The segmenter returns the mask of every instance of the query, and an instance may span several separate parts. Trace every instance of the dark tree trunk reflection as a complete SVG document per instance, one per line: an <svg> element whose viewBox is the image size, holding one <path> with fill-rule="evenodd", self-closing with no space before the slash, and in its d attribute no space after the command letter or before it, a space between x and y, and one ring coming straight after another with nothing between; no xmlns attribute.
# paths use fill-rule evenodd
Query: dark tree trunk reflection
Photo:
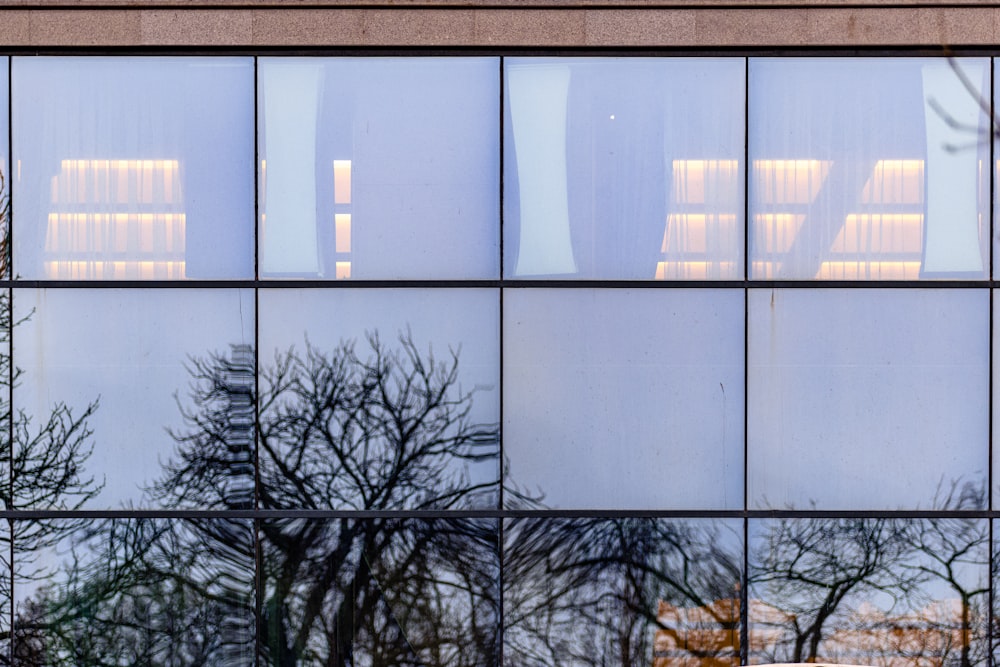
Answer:
<svg viewBox="0 0 1000 667"><path fill-rule="evenodd" d="M289 349L261 371L257 436L258 504L263 510L451 510L495 506L498 489L497 425L472 423L473 393L460 389L458 354L440 360L420 350L407 334L394 349L373 334L362 352L347 342L328 352L309 344L301 355ZM486 665L497 656L498 527L495 520L430 520L373 518L274 518L259 522L262 583L261 658L275 665ZM246 464L242 446L233 447L234 434L243 432L234 421L234 378L245 365L234 356L192 361L195 384L194 407L184 411L186 430L174 434L181 448L155 492L174 506L241 507L249 498L239 480Z"/></svg>
<svg viewBox="0 0 1000 667"><path fill-rule="evenodd" d="M505 528L504 593L505 665L615 665L694 663L736 666L739 656L739 589L742 545L734 524L720 521L696 521L641 519L524 519L511 519ZM677 611L695 609L704 616L695 623L685 622Z"/></svg>
<svg viewBox="0 0 1000 667"><path fill-rule="evenodd" d="M750 576L750 658L760 662L836 662L857 664L973 667L987 660L986 626L989 579L989 533L987 520L958 518L788 518L761 521L752 543ZM984 502L984 490L956 484L939 502L939 509L957 510L980 509Z"/></svg>

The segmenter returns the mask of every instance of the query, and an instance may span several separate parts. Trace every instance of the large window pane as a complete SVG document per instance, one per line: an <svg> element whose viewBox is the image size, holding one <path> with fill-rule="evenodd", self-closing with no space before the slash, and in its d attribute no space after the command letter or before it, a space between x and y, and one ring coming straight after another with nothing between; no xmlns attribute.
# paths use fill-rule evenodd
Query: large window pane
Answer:
<svg viewBox="0 0 1000 667"><path fill-rule="evenodd" d="M742 278L743 237L744 59L618 59L506 58L505 159L505 276L512 277L643 279L723 279Z"/></svg>
<svg viewBox="0 0 1000 667"><path fill-rule="evenodd" d="M15 422L15 459L35 475L20 477L15 495L19 509L59 509L117 507L124 505L175 508L246 509L253 499L251 388L253 384L252 350L254 326L253 297L250 290L130 290L24 289L15 293L16 366L22 371L14 392Z"/></svg>
<svg viewBox="0 0 1000 667"><path fill-rule="evenodd" d="M132 665L253 665L255 639L254 530L247 519L119 519L77 519L27 520L15 522L15 664Z"/></svg>
<svg viewBox="0 0 1000 667"><path fill-rule="evenodd" d="M545 506L564 508L741 508L743 501L743 292L738 290L523 289L507 289L504 300L504 451L509 470L507 485L539 498Z"/></svg>
<svg viewBox="0 0 1000 667"><path fill-rule="evenodd" d="M942 507L948 498L975 491L981 497L986 480L988 429L989 296L986 290L924 290L756 289L749 294L748 467L749 503L754 508L881 509Z"/></svg>
<svg viewBox="0 0 1000 667"><path fill-rule="evenodd" d="M504 586L504 664L543 667L551 665L642 665L660 667L675 665L734 667L739 664L740 585L742 566L742 531L738 520L668 520L629 518L517 518L504 521L503 562Z"/></svg>
<svg viewBox="0 0 1000 667"><path fill-rule="evenodd" d="M460 509L497 507L499 486L499 296L495 290L320 290L276 289L260 292L261 324L260 496L263 509Z"/></svg>
<svg viewBox="0 0 1000 667"><path fill-rule="evenodd" d="M790 279L869 279L978 278L986 276L988 225L988 143L980 138L990 134L990 121L982 105L988 98L989 62L985 59L800 58L790 59L750 59L750 225L751 277Z"/></svg>
<svg viewBox="0 0 1000 667"><path fill-rule="evenodd" d="M14 160L18 168L14 185L15 271L21 278L109 279L241 278L253 276L253 60L248 58L205 58L17 57L13 64Z"/></svg>
<svg viewBox="0 0 1000 667"><path fill-rule="evenodd" d="M276 58L259 60L261 224L261 275L336 278L494 278L498 276L499 198L499 64L494 58Z"/></svg>
<svg viewBox="0 0 1000 667"><path fill-rule="evenodd" d="M989 521L976 519L795 518L750 521L749 600L748 606L750 663L805 662L880 665L986 665L989 587ZM959 502L952 509L970 509Z"/></svg>
<svg viewBox="0 0 1000 667"><path fill-rule="evenodd" d="M261 522L262 580L266 630L262 634L260 663L274 665L308 664L409 665L473 667L499 664L499 581L498 522L493 519L390 519L326 520L270 519Z"/></svg>

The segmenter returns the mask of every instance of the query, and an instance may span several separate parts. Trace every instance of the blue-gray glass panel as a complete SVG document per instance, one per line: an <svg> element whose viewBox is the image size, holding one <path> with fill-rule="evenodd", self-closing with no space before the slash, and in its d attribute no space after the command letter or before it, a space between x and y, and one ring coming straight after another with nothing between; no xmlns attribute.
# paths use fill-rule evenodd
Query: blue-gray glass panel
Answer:
<svg viewBox="0 0 1000 667"><path fill-rule="evenodd" d="M108 279L253 278L254 99L253 58L210 57L15 57L13 61L14 185L14 261L18 277L36 279Z"/></svg>
<svg viewBox="0 0 1000 667"><path fill-rule="evenodd" d="M254 533L250 519L66 519L18 520L14 523L15 601L14 640L15 664L134 665L253 664L256 630L255 616Z"/></svg>
<svg viewBox="0 0 1000 667"><path fill-rule="evenodd" d="M75 289L17 289L15 295L17 384L14 391L15 425L15 459L22 468L37 467L36 478L58 481L60 491L42 494L37 480L18 477L18 509L59 509L129 507L245 509L248 496L252 501L252 411L249 402L253 381L254 302L252 290L228 289L106 289L87 291Z"/></svg>
<svg viewBox="0 0 1000 667"><path fill-rule="evenodd" d="M762 279L894 279L983 278L988 275L989 181L989 119L984 100L988 100L990 61L980 58L751 58L749 64L749 148L750 154L749 219L750 277Z"/></svg>
<svg viewBox="0 0 1000 667"><path fill-rule="evenodd" d="M6 278L9 267L9 239L8 235L9 223L6 214L11 189L12 177L10 166L9 125L9 57L0 57L0 212L0 235L3 245L0 254L0 277Z"/></svg>
<svg viewBox="0 0 1000 667"><path fill-rule="evenodd" d="M503 521L504 651L505 663L538 667L545 665L712 665L734 667L740 664L740 599L743 539L740 520L711 519L581 518L516 518Z"/></svg>
<svg viewBox="0 0 1000 667"><path fill-rule="evenodd" d="M984 289L751 289L749 294L748 423L748 506L759 509L812 508L825 510L937 509L954 493L983 489L987 481L989 428L989 292Z"/></svg>
<svg viewBox="0 0 1000 667"><path fill-rule="evenodd" d="M259 656L261 664L309 664L410 665L473 667L499 664L500 608L498 521L494 519L266 519L260 523L263 621Z"/></svg>
<svg viewBox="0 0 1000 667"><path fill-rule="evenodd" d="M499 293L490 289L342 289L330 290L266 289L260 290L260 500L262 509L445 509L496 508L499 490Z"/></svg>
<svg viewBox="0 0 1000 667"><path fill-rule="evenodd" d="M742 290L566 289L512 288L504 293L504 448L507 486L539 499L545 506L566 509L739 509L743 504L744 296Z"/></svg>
<svg viewBox="0 0 1000 667"><path fill-rule="evenodd" d="M337 279L447 279L496 278L499 274L499 67L497 58L387 58L262 58L258 60L260 177L260 272L262 276Z"/></svg>
<svg viewBox="0 0 1000 667"><path fill-rule="evenodd" d="M505 58L504 275L513 278L606 279L734 279L743 277L745 60L734 58Z"/></svg>

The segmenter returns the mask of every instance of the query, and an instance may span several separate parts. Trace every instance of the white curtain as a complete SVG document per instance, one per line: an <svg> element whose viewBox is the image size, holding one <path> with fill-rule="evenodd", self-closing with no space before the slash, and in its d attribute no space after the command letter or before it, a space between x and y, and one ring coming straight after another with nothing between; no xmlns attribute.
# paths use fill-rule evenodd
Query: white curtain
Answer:
<svg viewBox="0 0 1000 667"><path fill-rule="evenodd" d="M926 178L926 209L923 272L927 274L983 273L983 257L980 246L979 195L978 127L984 121L979 99L986 93L969 91L963 83L958 67L967 80L980 87L984 76L984 67L980 64L951 62L923 66L922 72L925 101L925 124L927 137Z"/></svg>
<svg viewBox="0 0 1000 667"><path fill-rule="evenodd" d="M520 191L520 225L519 248L514 270L516 276L574 274L577 270L571 242L567 185L566 144L566 116L570 74L569 67L562 65L542 65L527 64L508 66L508 76L512 124L518 168L518 184Z"/></svg>
<svg viewBox="0 0 1000 667"><path fill-rule="evenodd" d="M321 66L298 61L291 63L269 61L260 65L264 96L264 124L265 130L264 153L266 164L262 172L265 185L260 256L261 272L267 274L320 274L320 264L317 239L316 202L316 133L321 81Z"/></svg>

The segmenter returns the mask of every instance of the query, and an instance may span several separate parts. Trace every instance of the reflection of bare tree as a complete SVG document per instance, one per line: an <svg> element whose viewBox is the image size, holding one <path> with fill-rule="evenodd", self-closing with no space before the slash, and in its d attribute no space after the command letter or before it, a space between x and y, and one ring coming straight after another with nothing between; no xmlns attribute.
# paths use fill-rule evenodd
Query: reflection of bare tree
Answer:
<svg viewBox="0 0 1000 667"><path fill-rule="evenodd" d="M253 351L238 345L230 354L192 360L191 406L182 410L186 427L173 433L178 453L149 493L153 502L167 508L248 509L256 502L263 510L290 510L293 514L258 520L257 539L248 519L118 519L81 524L71 521L51 522L61 537L73 533L75 560L21 608L35 632L22 643L18 664L91 664L234 665L251 663L255 643L268 664L479 666L499 661L498 525L496 519L431 519L376 516L343 518L304 517L303 510L461 510L495 506L499 484L497 426L471 420L473 393L460 390L457 353L442 361L420 351L407 334L393 350L373 335L363 357L347 342L326 353L310 345L303 354L288 350L260 373L261 400L255 401ZM260 602L254 603L254 553L259 554ZM261 414L255 422L252 408L256 401ZM257 433L257 459L250 448Z"/></svg>
<svg viewBox="0 0 1000 667"><path fill-rule="evenodd" d="M500 530L495 517L431 518L418 511L493 509L498 499L497 426L473 420L473 395L459 388L458 355L436 360L405 336L393 347L372 336L363 352L351 344L284 352L258 374L249 347L192 361L191 400L183 406L184 428L172 432L178 451L150 492L151 501L168 509L265 510L259 518L114 519L84 524L70 520L21 523L48 536L38 549L72 534L79 558L20 607L15 662L20 665L98 664L239 665L254 660L276 665L500 665ZM984 660L986 522L968 519L786 518L755 520L747 609L740 607L743 545L736 524L722 520L537 516L542 505L509 489L508 502L525 515L505 520L503 535L503 665L650 665L654 667L734 667L740 658L740 617L750 616L752 661L840 660L885 665L972 667ZM72 508L97 491L85 480L66 486L48 502ZM983 495L958 487L942 502L945 509L980 509ZM79 449L68 462L47 464L59 471L85 456L86 428L80 423ZM354 516L310 513L330 509L358 511Z"/></svg>
<svg viewBox="0 0 1000 667"><path fill-rule="evenodd" d="M741 565L739 542L716 522L586 518L577 519L528 518L511 520L505 530L504 593L505 615L505 665L593 665L682 664L734 665L738 663L739 609L734 598L738 598ZM697 621L701 629L692 635L676 614L664 611L692 608L705 615Z"/></svg>
<svg viewBox="0 0 1000 667"><path fill-rule="evenodd" d="M749 579L751 596L765 600L770 610L758 614L751 635L751 650L765 662L813 662L827 660L836 662L843 657L825 654L824 643L836 622L861 600L880 595L892 597L909 592L910 584L900 569L900 561L906 548L903 524L896 520L885 518L789 519L769 521L766 535L758 542ZM858 661L854 656L844 662Z"/></svg>
<svg viewBox="0 0 1000 667"><path fill-rule="evenodd" d="M944 588L948 595L954 595L958 609L945 607L936 617L924 619L930 642L901 647L898 652L912 659L930 659L932 664L943 662L964 667L985 663L987 643L981 639L985 636L989 585L989 534L987 521L961 518L940 518L907 522L906 539L915 556L907 565L913 578L932 587ZM940 508L952 510L977 510L986 506L985 489L971 485L956 485L936 503ZM935 606L933 600L927 599L927 608L933 613Z"/></svg>
<svg viewBox="0 0 1000 667"><path fill-rule="evenodd" d="M495 501L497 486L497 426L472 423L472 393L460 391L457 353L442 361L421 352L407 334L395 352L373 335L366 356L359 355L352 343L344 343L327 353L309 344L303 354L290 350L277 356L272 366L261 370L258 430L258 503L264 510L440 510L477 508ZM496 522L375 519L274 518L260 522L263 576L261 644L265 659L273 664L425 664L480 665L496 652ZM193 408L184 412L186 430L174 434L180 449L154 493L169 506L234 508L233 457L232 362L222 356L192 361L194 379ZM490 474L475 480L483 465L492 461ZM228 544L226 537L207 537L209 542Z"/></svg>
<svg viewBox="0 0 1000 667"><path fill-rule="evenodd" d="M84 465L92 450L88 420L97 408L97 401L76 412L64 403L56 403L48 414L39 419L12 407L11 392L21 379L23 370L11 366L10 343L13 329L19 322L13 318L11 290L0 290L0 424L12 426L0 428L0 482L0 506L6 510L41 509L71 510L80 508L100 491L101 485L85 474ZM14 584L27 584L44 580L50 573L38 565L37 556L83 525L82 521L59 521L39 519L34 521L8 522L6 531L0 531L0 564L7 569L11 543L16 544L18 556L12 571ZM0 175L0 277L8 278L10 267L9 202L2 173ZM13 633L24 638L26 646L38 629L32 613L15 619ZM0 605L6 610L12 593L11 582L5 574L0 574ZM10 658L6 650L0 653L0 664L6 664ZM0 640L7 641L12 633L0 630Z"/></svg>
<svg viewBox="0 0 1000 667"><path fill-rule="evenodd" d="M874 518L795 518L767 520L754 546L750 576L751 652L761 662L825 661L888 665L969 666L983 663L986 658L985 625L988 584L988 528L985 520L943 517L918 519ZM984 505L983 490L957 485L937 503L941 509L956 510L980 509Z"/></svg>
<svg viewBox="0 0 1000 667"><path fill-rule="evenodd" d="M120 665L129 664L174 666L211 664L220 665L249 664L253 654L252 634L241 639L242 656L235 656L224 632L228 615L238 610L245 617L252 617L252 588L248 580L242 590L242 608L234 603L232 592L216 580L227 563L220 563L218 550L192 548L205 532L240 531L251 537L249 521L197 520L174 523L164 519L111 519L98 521L74 536L74 553L80 557L67 565L61 578L22 608L37 617L37 628L29 643L20 638L15 651L17 665ZM248 571L253 565L252 553L244 553L234 565Z"/></svg>

